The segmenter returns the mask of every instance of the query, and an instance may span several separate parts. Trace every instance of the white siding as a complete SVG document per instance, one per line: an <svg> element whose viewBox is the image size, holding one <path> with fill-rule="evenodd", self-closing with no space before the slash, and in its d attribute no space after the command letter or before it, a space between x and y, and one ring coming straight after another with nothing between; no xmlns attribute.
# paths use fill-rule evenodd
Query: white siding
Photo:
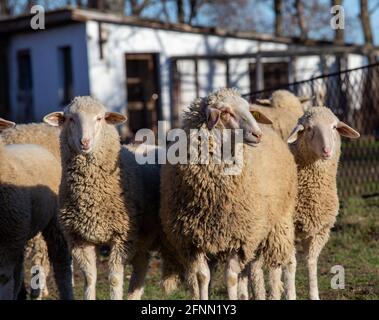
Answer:
<svg viewBox="0 0 379 320"><path fill-rule="evenodd" d="M240 54L257 52L258 48L262 50L286 50L286 45L271 43L258 43L257 41L198 34L112 24L102 24L108 35L107 41L104 45L104 59L100 59L98 40L98 22L90 21L87 25L91 93L112 109L120 111L124 110L126 102L125 69L124 53L160 53L161 98L163 109L163 115L166 120L170 119L170 105L171 107L169 68L169 58L174 56L218 54ZM199 78L200 94L204 95L209 91L226 84L224 63L216 62L211 64L201 61L199 65ZM180 64L181 71L185 73L182 86L183 93L182 97L183 105L192 100L195 93L193 80L194 67L192 62L184 62ZM248 88L248 77L238 76L242 72L247 73L247 63L241 64L237 67L238 63L234 61L231 70L231 80L243 89ZM207 72L212 70L212 75Z"/></svg>
<svg viewBox="0 0 379 320"><path fill-rule="evenodd" d="M17 97L17 52L20 50L29 49L31 53L34 109L34 117L39 122L45 114L58 109L61 107L58 95L59 85L59 81L58 48L62 46L71 46L73 74L73 95L89 95L89 84L88 71L85 24L73 24L60 27L55 27L51 29L16 34L11 39L9 48L10 84L10 100L13 119L17 119L19 104Z"/></svg>

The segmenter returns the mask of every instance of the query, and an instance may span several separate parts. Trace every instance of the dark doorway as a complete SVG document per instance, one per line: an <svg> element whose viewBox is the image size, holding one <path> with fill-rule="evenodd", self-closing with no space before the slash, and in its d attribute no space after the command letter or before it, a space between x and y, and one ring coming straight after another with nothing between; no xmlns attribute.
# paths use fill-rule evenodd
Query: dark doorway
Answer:
<svg viewBox="0 0 379 320"><path fill-rule="evenodd" d="M8 44L6 40L2 40L0 43L0 117L6 118L10 119L9 96L9 80L8 57Z"/></svg>
<svg viewBox="0 0 379 320"><path fill-rule="evenodd" d="M58 52L59 74L59 88L58 93L61 106L68 104L72 100L74 96L73 87L73 80L72 61L71 48L72 47L68 46L58 48Z"/></svg>
<svg viewBox="0 0 379 320"><path fill-rule="evenodd" d="M264 89L275 88L288 84L289 80L289 66L287 62L268 62L263 64L263 81ZM254 92L257 91L256 78L256 63L249 63L250 85L250 92Z"/></svg>
<svg viewBox="0 0 379 320"><path fill-rule="evenodd" d="M158 125L157 121L161 119L160 110L160 97L159 74L159 54L148 53L146 54L126 54L126 77L128 122L130 131L134 135L139 129L144 128L152 129L156 134Z"/></svg>
<svg viewBox="0 0 379 320"><path fill-rule="evenodd" d="M32 70L30 50L21 50L17 52L17 66L18 70L17 75L18 90L17 94L18 110L16 116L16 121L21 122L29 122L34 120L33 92Z"/></svg>

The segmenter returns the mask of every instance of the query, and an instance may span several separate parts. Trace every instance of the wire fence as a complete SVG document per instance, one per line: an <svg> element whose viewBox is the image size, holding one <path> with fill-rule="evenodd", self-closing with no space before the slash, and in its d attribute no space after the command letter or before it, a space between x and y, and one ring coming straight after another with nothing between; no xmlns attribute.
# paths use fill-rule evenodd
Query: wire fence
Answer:
<svg viewBox="0 0 379 320"><path fill-rule="evenodd" d="M362 67L323 75L306 80L287 84L244 95L253 103L256 99L269 98L273 91L280 89L287 89L299 96L312 96L312 105L325 105L332 109L339 119L349 124L361 133L361 138L357 140L343 139L342 148L342 156L340 161L338 182L340 197L344 199L353 196L360 196L367 197L379 194L379 63Z"/></svg>

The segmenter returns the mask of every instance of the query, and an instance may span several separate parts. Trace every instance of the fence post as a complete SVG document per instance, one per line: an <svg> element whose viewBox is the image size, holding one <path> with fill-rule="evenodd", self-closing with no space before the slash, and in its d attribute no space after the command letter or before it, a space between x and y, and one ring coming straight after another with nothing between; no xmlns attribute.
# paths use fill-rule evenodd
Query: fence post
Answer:
<svg viewBox="0 0 379 320"><path fill-rule="evenodd" d="M263 65L261 60L261 56L258 54L256 58L256 91L259 91L264 89L264 80L263 69Z"/></svg>
<svg viewBox="0 0 379 320"><path fill-rule="evenodd" d="M289 83L297 82L296 81L296 64L297 58L295 56L291 56L289 60L289 72L288 77Z"/></svg>

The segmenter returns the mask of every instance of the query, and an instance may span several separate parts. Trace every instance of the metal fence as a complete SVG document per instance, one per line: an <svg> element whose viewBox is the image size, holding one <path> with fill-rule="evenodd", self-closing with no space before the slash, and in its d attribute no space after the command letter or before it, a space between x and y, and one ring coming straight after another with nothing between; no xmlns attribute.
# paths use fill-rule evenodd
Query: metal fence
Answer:
<svg viewBox="0 0 379 320"><path fill-rule="evenodd" d="M364 67L323 75L306 80L287 84L244 95L252 102L259 98L268 98L275 89L287 89L299 96L305 95L312 97L312 105L325 105L331 108L340 119L358 130L361 134L361 138L357 140L343 139L342 148L342 156L339 168L338 186L341 198L346 198L352 196L369 196L379 194L379 62Z"/></svg>

